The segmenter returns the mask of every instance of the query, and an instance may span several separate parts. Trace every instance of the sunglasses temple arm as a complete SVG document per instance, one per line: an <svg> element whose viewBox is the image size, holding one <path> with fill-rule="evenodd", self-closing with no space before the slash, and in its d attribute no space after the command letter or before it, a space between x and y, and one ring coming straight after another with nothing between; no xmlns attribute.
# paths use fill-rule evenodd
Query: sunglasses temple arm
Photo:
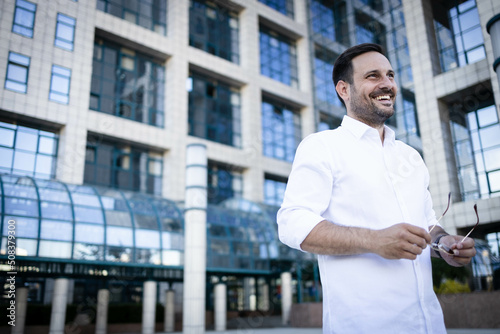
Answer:
<svg viewBox="0 0 500 334"><path fill-rule="evenodd" d="M475 214L476 212L477 221L475 225L467 234L461 241L462 242L471 234L478 225L479 223L479 219L477 211L477 204L474 205Z"/></svg>

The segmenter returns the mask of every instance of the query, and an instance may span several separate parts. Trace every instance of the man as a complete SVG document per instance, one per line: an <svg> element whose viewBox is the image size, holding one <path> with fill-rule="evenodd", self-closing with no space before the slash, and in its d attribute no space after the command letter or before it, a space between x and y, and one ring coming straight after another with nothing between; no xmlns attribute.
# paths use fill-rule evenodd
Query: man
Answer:
<svg viewBox="0 0 500 334"><path fill-rule="evenodd" d="M346 106L347 114L339 128L310 135L298 147L282 205L278 213L279 238L290 247L317 254L323 290L323 333L398 333L446 333L442 311L433 290L430 256L442 257L451 266L462 266L469 263L475 252L473 239L449 235L438 225L430 234L429 229L437 222L428 189L429 173L418 151L395 139L394 131L384 125L385 121L394 114L394 106L397 90L393 70L381 47L375 44L363 44L347 49L334 63L333 79L337 93ZM452 254L432 250L428 245L435 241L450 248Z"/></svg>

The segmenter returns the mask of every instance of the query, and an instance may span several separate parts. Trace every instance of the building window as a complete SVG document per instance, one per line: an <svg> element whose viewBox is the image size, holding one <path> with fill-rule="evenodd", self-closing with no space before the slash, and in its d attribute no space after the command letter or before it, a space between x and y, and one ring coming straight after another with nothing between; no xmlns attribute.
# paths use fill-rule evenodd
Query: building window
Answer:
<svg viewBox="0 0 500 334"><path fill-rule="evenodd" d="M461 67L481 60L486 57L485 53L484 42L478 11L475 0L469 0L459 4L459 1L437 2L432 2L433 8L435 29L438 46L441 65L441 70L445 72L457 67ZM443 7L443 4L449 4L449 7ZM445 15L440 13L447 13Z"/></svg>
<svg viewBox="0 0 500 334"><path fill-rule="evenodd" d="M368 6L372 9L380 13L384 12L383 11L383 1L381 0L360 0L363 4Z"/></svg>
<svg viewBox="0 0 500 334"><path fill-rule="evenodd" d="M28 76L30 63L30 58L26 56L12 52L9 52L9 54L5 84L5 88L11 90L22 93L27 93Z"/></svg>
<svg viewBox="0 0 500 334"><path fill-rule="evenodd" d="M261 74L296 88L298 88L298 74L296 50L295 44L288 38L264 27L260 27L260 62Z"/></svg>
<svg viewBox="0 0 500 334"><path fill-rule="evenodd" d="M86 151L84 178L85 183L152 194L157 195L161 195L161 191L163 164L163 157L161 153L126 144L104 140L96 135L89 135Z"/></svg>
<svg viewBox="0 0 500 334"><path fill-rule="evenodd" d="M272 175L266 175L264 182L264 203L270 205L276 206L280 206L283 200L285 190L287 181L287 179Z"/></svg>
<svg viewBox="0 0 500 334"><path fill-rule="evenodd" d="M323 103L325 102L331 105L338 106L343 106L337 95L333 83L332 78L333 64L336 58L336 56L324 49L317 47L315 51L314 66L314 81L317 103Z"/></svg>
<svg viewBox="0 0 500 334"><path fill-rule="evenodd" d="M208 78L192 72L188 80L189 102L189 135L203 138L220 143L237 147L241 147L241 113L240 96L237 89L220 81Z"/></svg>
<svg viewBox="0 0 500 334"><path fill-rule="evenodd" d="M242 174L240 169L219 163L209 161L208 166L208 192L207 196L209 204L216 204L230 198L242 198L243 188Z"/></svg>
<svg viewBox="0 0 500 334"><path fill-rule="evenodd" d="M56 31L55 42L55 46L68 50L72 51L74 47L74 38L76 22L76 19L70 17L63 14L58 13L57 18Z"/></svg>
<svg viewBox="0 0 500 334"><path fill-rule="evenodd" d="M287 16L293 19L294 17L294 7L293 0L260 0L258 1L262 3Z"/></svg>
<svg viewBox="0 0 500 334"><path fill-rule="evenodd" d="M69 100L71 73L70 69L55 65L53 65L49 96L49 100L50 100L65 104L68 104Z"/></svg>
<svg viewBox="0 0 500 334"><path fill-rule="evenodd" d="M134 50L123 47L101 39L96 39L94 46L93 69L91 86L90 105L91 109L155 126L162 127L164 122L164 84L165 69L162 64L148 56Z"/></svg>
<svg viewBox="0 0 500 334"><path fill-rule="evenodd" d="M356 12L355 18L356 20L356 41L358 44L365 43L375 43L381 45L384 50L386 50L386 29L382 24L375 20L360 12Z"/></svg>
<svg viewBox="0 0 500 334"><path fill-rule="evenodd" d="M500 195L500 125L495 105L490 105L479 109L467 112L463 110L461 106L454 106L450 112L450 122L460 185L463 200L483 198L487 198Z"/></svg>
<svg viewBox="0 0 500 334"><path fill-rule="evenodd" d="M140 0L136 1L120 0L97 0L97 9L98 9L107 13L161 34L166 36L167 0Z"/></svg>
<svg viewBox="0 0 500 334"><path fill-rule="evenodd" d="M340 126L342 121L343 120L339 118L325 113L320 113L320 119L318 125L318 131L322 131L327 130L334 129Z"/></svg>
<svg viewBox="0 0 500 334"><path fill-rule="evenodd" d="M58 139L58 135L54 133L40 130L34 128L0 122L0 158L0 173L5 173L30 176L45 179L51 179L55 178L55 173L57 157Z"/></svg>
<svg viewBox="0 0 500 334"><path fill-rule="evenodd" d="M266 156L292 162L295 154L296 149L301 139L301 132L300 113L295 109L285 104L270 100L264 99L262 103L263 148L265 157Z"/></svg>
<svg viewBox="0 0 500 334"><path fill-rule="evenodd" d="M37 5L27 1L23 0L17 0L15 10L12 31L21 35L31 38L33 37L34 26L35 22L35 17Z"/></svg>
<svg viewBox="0 0 500 334"><path fill-rule="evenodd" d="M349 44L347 25L346 18L347 18L345 1L317 0L312 0L310 9L311 13L311 17L312 29L314 33L333 41L336 41L345 45Z"/></svg>
<svg viewBox="0 0 500 334"><path fill-rule="evenodd" d="M403 96L403 111L405 126L406 133L410 135L415 135L420 137L420 132L418 124L418 119L415 100L412 93L403 91L402 98Z"/></svg>
<svg viewBox="0 0 500 334"><path fill-rule="evenodd" d="M238 14L216 4L197 0L190 1L190 15L189 38L190 46L203 50L209 53L235 63L239 64L239 31Z"/></svg>

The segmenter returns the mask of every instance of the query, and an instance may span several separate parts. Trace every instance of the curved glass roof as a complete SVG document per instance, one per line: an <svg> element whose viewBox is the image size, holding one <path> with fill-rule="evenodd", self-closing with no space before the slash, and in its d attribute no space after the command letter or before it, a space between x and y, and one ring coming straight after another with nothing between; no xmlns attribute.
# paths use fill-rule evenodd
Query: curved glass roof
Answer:
<svg viewBox="0 0 500 334"><path fill-rule="evenodd" d="M2 237L0 248L0 255L7 255L7 232L15 226L18 261L23 257L75 261L97 261L102 263L145 264L182 268L184 253L184 223L183 210L173 201L145 194L87 185L70 185L57 181L40 180L25 176L0 175L1 204L0 208ZM240 199L230 199L216 206L209 205L207 209L207 271L243 273L271 271L272 261L315 260L312 255L291 249L279 242L277 235L276 214L278 208L258 204Z"/></svg>

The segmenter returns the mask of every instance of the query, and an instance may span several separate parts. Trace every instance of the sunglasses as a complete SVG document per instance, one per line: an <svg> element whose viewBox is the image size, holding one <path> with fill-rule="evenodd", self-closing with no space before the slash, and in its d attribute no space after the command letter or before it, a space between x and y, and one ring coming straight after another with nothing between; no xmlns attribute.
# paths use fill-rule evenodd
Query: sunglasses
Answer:
<svg viewBox="0 0 500 334"><path fill-rule="evenodd" d="M440 251L446 253L450 255L454 255L453 251L447 246L443 244L434 242L430 244L430 246L433 250ZM449 193L448 196L448 203L446 209L429 231L429 234L434 229L447 212L450 206L451 202L451 193ZM474 204L474 209L476 217L476 223L470 231L463 238L460 242L463 242L475 229L479 224L479 219L477 209L477 204Z"/></svg>

